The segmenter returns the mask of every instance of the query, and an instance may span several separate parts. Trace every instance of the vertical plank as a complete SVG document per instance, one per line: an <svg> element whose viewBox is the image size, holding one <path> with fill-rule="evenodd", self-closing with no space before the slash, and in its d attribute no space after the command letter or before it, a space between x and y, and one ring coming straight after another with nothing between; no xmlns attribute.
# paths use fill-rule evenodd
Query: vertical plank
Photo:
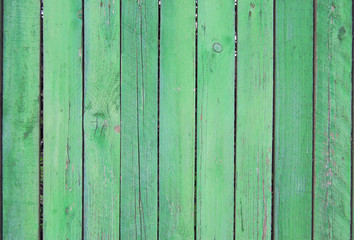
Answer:
<svg viewBox="0 0 354 240"><path fill-rule="evenodd" d="M352 1L347 0L341 1L318 1L317 12L317 68L315 110L316 121L315 136L315 174L316 183L315 187L314 230L314 239L350 239L350 214L351 208L350 204L351 180L351 102L352 85L351 72L352 48Z"/></svg>
<svg viewBox="0 0 354 240"><path fill-rule="evenodd" d="M198 46L197 105L197 212L197 239L232 239L234 224L234 121L235 63L235 2L231 0L224 1L207 0L198 2Z"/></svg>
<svg viewBox="0 0 354 240"><path fill-rule="evenodd" d="M39 75L40 71L39 61L40 55L40 2L36 0L21 1L17 0L4 0L4 35L3 88L3 168L3 239L39 239L39 233L39 112L40 106L39 101L40 79Z"/></svg>
<svg viewBox="0 0 354 240"><path fill-rule="evenodd" d="M104 0L100 1L84 0L84 29L85 33L84 50L85 67L84 118L84 221L84 239L119 239L119 203L120 153L120 6L119 1Z"/></svg>
<svg viewBox="0 0 354 240"><path fill-rule="evenodd" d="M292 1L282 0L276 0L276 49L275 90L275 108L274 165L275 182L274 209L274 239L311 239L312 193L312 155L313 95L313 1L297 0Z"/></svg>
<svg viewBox="0 0 354 240"><path fill-rule="evenodd" d="M237 45L237 109L236 152L236 239L271 239L272 177L272 134L273 112L273 1L269 0L248 1L239 1L237 9L238 24Z"/></svg>
<svg viewBox="0 0 354 240"><path fill-rule="evenodd" d="M172 1L161 1L161 40L160 75L160 158L159 182L160 184L159 201L160 205L159 210L159 226L160 239L194 239L194 198L195 142L195 73L196 69L195 64L195 0L172 0Z"/></svg>
<svg viewBox="0 0 354 240"><path fill-rule="evenodd" d="M122 50L121 54L122 68L121 88L122 118L122 136L121 149L122 153L121 178L121 239L157 239L157 116L157 93L158 87L157 83L158 59L158 1L152 0L144 0L140 1L122 1Z"/></svg>
<svg viewBox="0 0 354 240"><path fill-rule="evenodd" d="M52 0L44 0L43 46L44 98L43 106L44 144L44 190L43 235L45 239L80 239L82 223L82 47L82 0L60 2Z"/></svg>

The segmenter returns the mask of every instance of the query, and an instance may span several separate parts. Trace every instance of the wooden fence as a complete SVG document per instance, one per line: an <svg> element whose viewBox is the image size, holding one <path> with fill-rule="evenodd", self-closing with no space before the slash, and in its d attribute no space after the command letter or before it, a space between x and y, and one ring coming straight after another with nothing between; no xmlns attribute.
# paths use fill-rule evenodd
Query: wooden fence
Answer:
<svg viewBox="0 0 354 240"><path fill-rule="evenodd" d="M42 0L1 0L1 10L2 138L1 199L1 239L31 239L162 239L216 239L220 240L237 239L351 239L353 229L353 141L353 94L352 1L344 0L230 0Z"/></svg>

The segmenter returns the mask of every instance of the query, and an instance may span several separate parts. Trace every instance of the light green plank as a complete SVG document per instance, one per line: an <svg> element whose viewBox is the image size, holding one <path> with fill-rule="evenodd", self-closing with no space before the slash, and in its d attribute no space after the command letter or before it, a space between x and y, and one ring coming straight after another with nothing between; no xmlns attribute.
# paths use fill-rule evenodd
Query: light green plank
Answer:
<svg viewBox="0 0 354 240"><path fill-rule="evenodd" d="M40 50L40 1L34 0L23 1L17 0L4 0L4 19L3 88L3 168L3 239L38 239L39 235L39 123L40 98L39 94L40 86L39 68Z"/></svg>
<svg viewBox="0 0 354 240"><path fill-rule="evenodd" d="M122 50L121 55L122 63L121 94L122 137L121 146L122 155L121 174L121 239L157 239L157 115L158 65L158 2L151 0L144 0L140 1L122 1Z"/></svg>
<svg viewBox="0 0 354 240"><path fill-rule="evenodd" d="M275 146L274 172L275 176L274 215L274 239L311 239L312 191L312 149L313 103L312 99L313 95L313 2L306 0L276 0L276 50L275 91L275 131L274 140Z"/></svg>
<svg viewBox="0 0 354 240"><path fill-rule="evenodd" d="M234 118L235 66L235 2L231 0L224 1L207 0L198 2L198 69L197 102L198 106L197 121L197 221L197 239L222 239L227 240L233 238L234 218Z"/></svg>
<svg viewBox="0 0 354 240"><path fill-rule="evenodd" d="M238 1L237 15L238 19L237 66L237 97L236 164L236 239L271 239L272 182L272 133L273 111L273 0L259 0L253 1Z"/></svg>
<svg viewBox="0 0 354 240"><path fill-rule="evenodd" d="M85 51L85 83L84 102L85 106L84 113L84 157L84 239L119 239L119 189L120 167L120 38L120 10L119 1L111 1L107 0L99 1L85 0L84 6L85 32L85 40L84 45Z"/></svg>
<svg viewBox="0 0 354 240"><path fill-rule="evenodd" d="M351 108L352 80L351 76L352 44L352 0L335 1L318 1L317 10L317 63L316 94L315 171L316 175L315 194L314 239L350 239L350 214L351 208L350 204L351 180Z"/></svg>
<svg viewBox="0 0 354 240"><path fill-rule="evenodd" d="M44 0L44 35L43 39L44 43L43 49L44 91L43 116L44 122L44 217L43 235L45 239L80 239L82 223L82 54L82 21L81 17L82 1L77 0L61 2L50 0Z"/></svg>
<svg viewBox="0 0 354 240"><path fill-rule="evenodd" d="M159 227L160 239L194 239L194 212L195 208L194 203L195 137L195 70L195 0L168 0L161 2L161 41L160 86L160 159L159 181L160 185L159 200L160 205L159 212Z"/></svg>

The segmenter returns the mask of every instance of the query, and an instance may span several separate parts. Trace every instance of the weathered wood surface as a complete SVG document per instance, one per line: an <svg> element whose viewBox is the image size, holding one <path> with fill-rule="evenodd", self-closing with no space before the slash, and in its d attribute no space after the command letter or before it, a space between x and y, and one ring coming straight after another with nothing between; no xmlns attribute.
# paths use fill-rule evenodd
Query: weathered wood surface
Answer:
<svg viewBox="0 0 354 240"><path fill-rule="evenodd" d="M43 152L44 166L44 187L43 235L44 239L80 239L82 234L82 143L82 62L83 58L82 49L82 1L71 1L61 2L50 0L44 0L43 5L44 18L43 27L43 84L44 88L43 113L43 122L44 148Z"/></svg>
<svg viewBox="0 0 354 240"><path fill-rule="evenodd" d="M315 98L315 164L314 221L314 239L350 239L350 226L351 208L350 204L351 174L351 132L352 118L351 114L352 88L352 1L347 0L343 1L317 1L317 23L316 27L317 37L316 59Z"/></svg>
<svg viewBox="0 0 354 240"><path fill-rule="evenodd" d="M273 110L273 1L263 0L256 1L239 1L237 8L238 25L237 30L237 102L236 157L236 225L235 229L236 239L271 239L272 179L272 150Z"/></svg>
<svg viewBox="0 0 354 240"><path fill-rule="evenodd" d="M290 1L284 0L276 0L275 63L275 85L274 154L274 216L274 239L310 239L312 228L312 151L313 103L313 1L299 0Z"/></svg>
<svg viewBox="0 0 354 240"><path fill-rule="evenodd" d="M39 137L40 115L40 34L40 2L33 0L24 1L16 0L3 0L3 7L3 77L3 116L2 123L3 127L2 144L2 176L3 220L2 225L3 239L38 239L39 235L39 149L40 141Z"/></svg>
<svg viewBox="0 0 354 240"><path fill-rule="evenodd" d="M121 1L113 0L56 2L52 0L43 0L43 22L40 1L0 0L2 49L1 82L2 99L1 112L1 209L1 239L144 239L350 239L353 231L353 162L353 91L352 2L348 0L311 1L301 0L252 0L239 1L149 0ZM42 208L41 185L44 191Z"/></svg>
<svg viewBox="0 0 354 240"><path fill-rule="evenodd" d="M122 30L121 75L121 169L121 239L157 239L157 178L157 155L157 130L158 102L157 98L158 86L158 2L150 0L140 1L122 1Z"/></svg>
<svg viewBox="0 0 354 240"><path fill-rule="evenodd" d="M197 103L197 187L196 191L197 197L197 210L196 229L197 239L211 238L216 239L232 239L234 227L234 130L235 116L234 112L235 70L235 2L230 0L221 2L210 0L198 1L198 28Z"/></svg>
<svg viewBox="0 0 354 240"><path fill-rule="evenodd" d="M159 210L159 227L160 239L194 239L194 220L195 216L194 191L195 177L194 173L195 169L195 109L196 83L195 73L196 69L195 64L196 60L195 49L195 0L173 0L173 1L161 1L161 44L160 67L160 112L159 179L159 201L160 205ZM174 24L177 27L171 28Z"/></svg>
<svg viewBox="0 0 354 240"><path fill-rule="evenodd" d="M101 2L84 0L84 31L85 36L84 47L84 82L85 86L84 97L84 211L84 239L119 239L120 173L120 137L121 132L120 113L120 7L119 2L113 2L109 0L102 0Z"/></svg>

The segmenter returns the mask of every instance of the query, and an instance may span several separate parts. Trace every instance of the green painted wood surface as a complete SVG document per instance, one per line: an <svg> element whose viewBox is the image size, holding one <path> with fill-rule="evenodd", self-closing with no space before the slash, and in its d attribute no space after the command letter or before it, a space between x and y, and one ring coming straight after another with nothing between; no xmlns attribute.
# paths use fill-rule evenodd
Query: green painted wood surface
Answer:
<svg viewBox="0 0 354 240"><path fill-rule="evenodd" d="M313 1L297 0L292 1L282 0L276 0L276 39L275 101L274 164L275 191L274 196L274 239L311 239L312 195L312 157L313 93Z"/></svg>
<svg viewBox="0 0 354 240"><path fill-rule="evenodd" d="M272 156L273 90L273 1L263 0L249 1L239 1L237 9L238 23L237 32L237 118L236 141L236 239L271 239L272 179Z"/></svg>
<svg viewBox="0 0 354 240"><path fill-rule="evenodd" d="M119 197L120 161L120 39L120 3L107 0L99 1L93 1L85 0L84 5L84 28L85 32L84 53L85 70L84 115L84 217L84 239L119 239L119 207L120 201Z"/></svg>
<svg viewBox="0 0 354 240"><path fill-rule="evenodd" d="M17 0L6 0L2 3L4 8L3 23L4 35L3 64L3 133L2 137L3 147L3 214L3 239L38 239L39 235L39 138L40 82L39 70L40 47L40 2L36 0L21 1Z"/></svg>
<svg viewBox="0 0 354 240"><path fill-rule="evenodd" d="M121 112L122 128L121 151L122 155L121 168L121 239L157 239L157 133L157 118L158 110L157 106L158 78L158 1L144 0L142 1L122 1L122 44L121 61L122 67L121 84Z"/></svg>
<svg viewBox="0 0 354 240"><path fill-rule="evenodd" d="M351 77L352 43L352 1L347 0L343 1L318 1L317 10L317 75L316 80L315 117L315 178L314 239L350 239L350 214L351 208L350 204L351 180L351 126L352 122L351 113L352 75Z"/></svg>
<svg viewBox="0 0 354 240"><path fill-rule="evenodd" d="M195 98L196 90L195 73L196 69L195 64L195 0L173 0L173 1L161 1L161 46L160 69L160 110L159 181L160 185L159 200L160 205L159 210L159 227L160 239L194 239L194 228L195 208L194 204L195 164Z"/></svg>
<svg viewBox="0 0 354 240"><path fill-rule="evenodd" d="M260 0L239 1L235 16L235 1L218 1L162 0L160 20L160 51L158 29L158 1L148 0L127 1L107 0L92 1L88 0L59 3L52 0L44 0L43 52L44 88L44 198L43 239L88 239L312 239L344 239L351 239L351 233L352 149L352 10L352 1ZM39 239L41 234L40 215L40 63L40 1L5 1L3 15L3 66L2 173L3 239ZM235 22L238 30L237 63L235 67ZM274 192L274 206L272 206L272 188Z"/></svg>
<svg viewBox="0 0 354 240"><path fill-rule="evenodd" d="M207 0L198 2L198 58L197 93L197 201L197 219L196 223L197 239L232 239L234 226L234 125L235 61L235 2L231 0L224 1Z"/></svg>
<svg viewBox="0 0 354 240"><path fill-rule="evenodd" d="M61 2L50 0L44 0L43 5L44 18L43 27L43 60L44 82L43 122L44 148L43 156L44 160L44 204L43 217L44 221L43 232L44 239L80 239L82 223L82 59L82 13L82 1L69 1Z"/></svg>

